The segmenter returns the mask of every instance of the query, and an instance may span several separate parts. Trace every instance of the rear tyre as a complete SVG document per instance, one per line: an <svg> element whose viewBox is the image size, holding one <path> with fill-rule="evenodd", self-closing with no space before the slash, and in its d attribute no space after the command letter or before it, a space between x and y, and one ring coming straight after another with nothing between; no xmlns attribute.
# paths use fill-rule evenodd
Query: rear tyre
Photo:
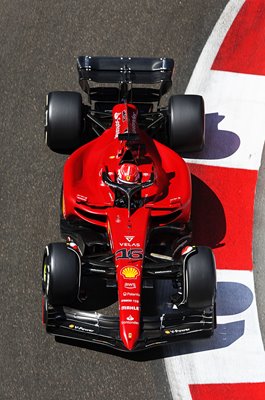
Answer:
<svg viewBox="0 0 265 400"><path fill-rule="evenodd" d="M216 293L216 273L215 260L211 248L200 246L197 247L195 252L188 255L185 261L186 277L186 289L187 297L186 303L189 309L205 309L210 307L214 308Z"/></svg>
<svg viewBox="0 0 265 400"><path fill-rule="evenodd" d="M190 152L203 150L205 136L205 122L204 101L202 97L197 95L174 95L169 99L168 114L168 131L170 148L178 152Z"/></svg>
<svg viewBox="0 0 265 400"><path fill-rule="evenodd" d="M72 92L56 91L58 92L50 92L47 96L46 100L45 121L45 142L52 151L63 154L70 154L81 145L83 127L82 104L82 99L80 93Z"/></svg>
<svg viewBox="0 0 265 400"><path fill-rule="evenodd" d="M51 243L46 247L43 258L42 279L42 287L44 295L46 296L49 304L55 306L68 306L73 304L77 300L80 282L80 273L81 263L78 254L73 250L69 248L63 243Z"/></svg>

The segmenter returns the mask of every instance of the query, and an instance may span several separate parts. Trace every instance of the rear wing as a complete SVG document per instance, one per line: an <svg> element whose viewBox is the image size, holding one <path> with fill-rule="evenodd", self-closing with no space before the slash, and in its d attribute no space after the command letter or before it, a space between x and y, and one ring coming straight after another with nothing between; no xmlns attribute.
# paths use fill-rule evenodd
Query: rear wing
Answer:
<svg viewBox="0 0 265 400"><path fill-rule="evenodd" d="M155 109L159 104L162 96L170 90L172 83L171 79L174 65L174 60L170 58L151 58L129 57L101 57L81 56L77 58L77 66L79 77L79 82L82 90L88 94L88 98L94 110L101 111L107 111L112 109L114 104L120 102L125 99L129 102L136 104L140 112L148 112ZM142 104L140 108L138 104Z"/></svg>
<svg viewBox="0 0 265 400"><path fill-rule="evenodd" d="M174 65L174 60L169 58L151 58L129 57L99 57L81 56L77 58L77 65L80 84L82 80L87 80L102 83L125 83L148 84L153 84L163 82L171 82L171 78Z"/></svg>

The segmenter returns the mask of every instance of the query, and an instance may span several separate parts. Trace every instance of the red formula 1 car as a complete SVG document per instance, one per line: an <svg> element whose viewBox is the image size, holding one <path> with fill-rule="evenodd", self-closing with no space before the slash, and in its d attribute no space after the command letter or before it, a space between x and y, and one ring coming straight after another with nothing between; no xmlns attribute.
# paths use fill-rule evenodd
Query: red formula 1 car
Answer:
<svg viewBox="0 0 265 400"><path fill-rule="evenodd" d="M135 351L170 342L194 334L211 335L216 325L215 311L216 281L215 261L210 248L191 245L191 179L189 169L185 162L177 153L200 150L204 143L204 104L201 95L174 95L169 100L168 107L159 106L161 98L170 89L174 61L167 58L142 58L96 57L82 56L77 59L80 86L87 93L89 105L83 105L80 93L73 92L52 92L47 95L45 137L46 143L53 151L70 155L65 164L63 178L60 227L64 243L50 243L45 250L43 262L43 319L48 333L106 345L123 351ZM91 282L106 281L102 291L117 290L118 310L116 316L99 314L94 307L88 308L91 297ZM171 293L161 306L158 301L148 299L147 292L159 293L162 279L170 283ZM149 307L154 311L145 312Z"/></svg>

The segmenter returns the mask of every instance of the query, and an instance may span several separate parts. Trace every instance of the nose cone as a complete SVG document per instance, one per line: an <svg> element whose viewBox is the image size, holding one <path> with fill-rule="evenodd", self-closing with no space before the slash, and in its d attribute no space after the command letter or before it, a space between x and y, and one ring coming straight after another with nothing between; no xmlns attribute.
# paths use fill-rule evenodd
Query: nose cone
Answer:
<svg viewBox="0 0 265 400"><path fill-rule="evenodd" d="M134 349L139 338L141 325L141 303L142 281L142 273L146 234L148 228L150 209L140 208L133 213L128 221L128 210L120 208L118 210L120 218L120 222L116 223L117 213L117 208L108 209L109 229L112 246L112 250L115 255L116 276L118 287L119 319L120 337L126 349L130 351Z"/></svg>
<svg viewBox="0 0 265 400"><path fill-rule="evenodd" d="M140 331L141 303L141 278L142 270L141 263L137 262L130 265L121 266L117 268L119 277L118 288L119 306L120 328L120 336L125 346L128 350L132 350L134 348L139 337Z"/></svg>
<svg viewBox="0 0 265 400"><path fill-rule="evenodd" d="M129 351L133 350L138 340L139 336L139 329L132 329L132 326L130 325L126 327L124 324L121 330L121 335L123 343L125 346Z"/></svg>

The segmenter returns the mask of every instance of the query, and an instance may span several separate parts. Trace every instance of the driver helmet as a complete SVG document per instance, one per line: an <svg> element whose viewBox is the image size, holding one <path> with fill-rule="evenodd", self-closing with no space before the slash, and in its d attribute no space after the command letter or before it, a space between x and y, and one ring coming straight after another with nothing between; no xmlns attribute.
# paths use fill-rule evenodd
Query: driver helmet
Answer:
<svg viewBox="0 0 265 400"><path fill-rule="evenodd" d="M117 179L118 183L122 183L131 184L138 182L139 182L140 178L140 174L138 168L135 164L129 163L124 163L122 165L118 171L118 175Z"/></svg>

